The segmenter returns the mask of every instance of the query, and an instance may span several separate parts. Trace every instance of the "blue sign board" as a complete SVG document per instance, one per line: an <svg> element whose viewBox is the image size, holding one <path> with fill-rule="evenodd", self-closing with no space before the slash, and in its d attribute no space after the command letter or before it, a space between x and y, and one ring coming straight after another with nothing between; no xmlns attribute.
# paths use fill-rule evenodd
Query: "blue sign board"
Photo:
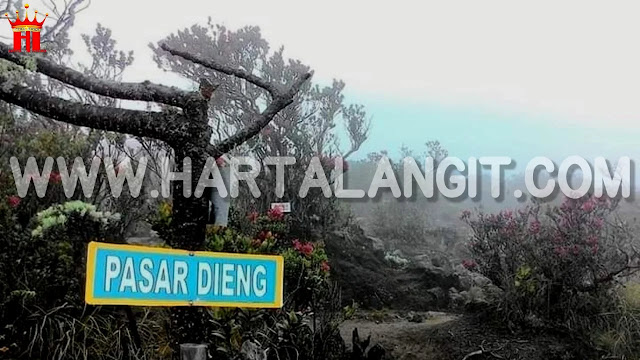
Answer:
<svg viewBox="0 0 640 360"><path fill-rule="evenodd" d="M88 304L101 305L179 306L199 306L277 308L282 307L283 289L283 260L281 256L204 252L196 252L152 247L91 242L88 247L85 299Z"/></svg>

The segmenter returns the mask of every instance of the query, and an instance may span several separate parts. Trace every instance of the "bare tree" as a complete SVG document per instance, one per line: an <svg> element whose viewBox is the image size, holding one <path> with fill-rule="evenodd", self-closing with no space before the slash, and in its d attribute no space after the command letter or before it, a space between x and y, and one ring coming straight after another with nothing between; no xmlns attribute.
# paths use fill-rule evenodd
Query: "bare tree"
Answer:
<svg viewBox="0 0 640 360"><path fill-rule="evenodd" d="M0 44L0 57L12 63L35 71L73 87L115 99L151 102L166 105L160 112L127 109L106 105L88 104L56 97L29 87L12 77L10 71L0 72L0 100L17 105L37 114L74 125L156 139L165 142L173 148L178 171L191 172L191 189L195 189L200 175L208 157L218 157L255 136L282 110L293 102L301 87L311 76L310 72L301 73L295 80L285 85L270 82L241 69L234 68L185 52L176 50L163 45L163 49L173 55L187 59L207 68L244 80L266 91L270 99L267 107L252 114L252 121L229 136L211 145L212 131L208 118L209 100L217 87L206 80L201 81L199 92L191 92L146 81L141 83L121 82L90 77L70 68L57 64L41 56L27 56L17 53L10 53L8 45ZM196 198L186 190L183 182L174 182L173 187L173 235L167 241L172 247L191 250L202 249L209 206L207 197ZM190 308L180 309L172 310L172 339L174 345L186 341L204 341L205 322L200 310ZM185 169L182 165L186 158L191 158L191 167Z"/></svg>
<svg viewBox="0 0 640 360"><path fill-rule="evenodd" d="M367 138L370 121L362 105L348 103L345 98L345 83L339 79L327 84L314 84L310 81L303 86L292 104L278 114L270 124L262 130L260 134L233 152L238 155L250 155L259 159L271 156L295 156L296 163L286 167L284 193L277 195L273 186L277 174L267 166L256 179L261 195L258 200L243 191L233 204L236 213L265 212L273 202L290 202L294 210L287 216L291 223L290 230L298 236L307 236L324 233L327 228L340 225L348 219L340 210L336 198L325 198L322 192L312 190L304 199L297 195L304 178L306 167L314 156L321 157L329 172L334 157L347 158L357 151ZM300 61L285 58L283 47L272 49L257 26L247 26L236 29L230 29L216 24L210 19L206 25L196 24L173 33L163 39L162 43L185 52L194 53L255 74L274 83L285 84L294 80L299 73L309 71L309 67ZM264 91L258 87L222 72L215 71L179 57L171 57L159 46L151 44L155 60L160 68L180 74L190 79L206 78L219 85L225 91L219 91L210 101L209 116L216 139L225 138L251 121L251 115L265 106Z"/></svg>

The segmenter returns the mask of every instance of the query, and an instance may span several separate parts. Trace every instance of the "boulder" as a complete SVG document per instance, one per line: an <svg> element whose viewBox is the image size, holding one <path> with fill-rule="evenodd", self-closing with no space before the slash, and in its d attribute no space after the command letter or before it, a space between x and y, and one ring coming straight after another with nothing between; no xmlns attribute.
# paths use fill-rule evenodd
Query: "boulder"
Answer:
<svg viewBox="0 0 640 360"><path fill-rule="evenodd" d="M372 246L372 247L375 251L379 251L384 252L385 250L385 246L384 241L376 237L368 237L371 242Z"/></svg>
<svg viewBox="0 0 640 360"><path fill-rule="evenodd" d="M346 230L333 232L324 237L325 249L329 257L332 269L332 276L342 288L343 305L350 305L354 301L366 308L380 308L384 307L392 309L421 311L431 310L445 306L440 292L434 288L446 289L458 286L457 277L453 273L442 268L435 267L430 261L423 264L415 264L411 263L402 267L390 264L386 259L383 252L375 250L374 241L358 228L351 228Z"/></svg>

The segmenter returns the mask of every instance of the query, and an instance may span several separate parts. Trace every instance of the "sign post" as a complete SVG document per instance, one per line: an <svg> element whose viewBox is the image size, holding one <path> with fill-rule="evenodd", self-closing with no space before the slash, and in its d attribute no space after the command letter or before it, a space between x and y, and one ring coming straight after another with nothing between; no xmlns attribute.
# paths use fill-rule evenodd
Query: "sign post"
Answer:
<svg viewBox="0 0 640 360"><path fill-rule="evenodd" d="M207 351L207 346L203 344L195 344L189 343L185 344L180 344L180 360L206 360L207 358L206 349Z"/></svg>
<svg viewBox="0 0 640 360"><path fill-rule="evenodd" d="M282 256L204 252L198 252L141 246L91 242L88 247L85 300L88 304L99 305L177 306L207 306L261 308L281 308L283 299L283 260Z"/></svg>

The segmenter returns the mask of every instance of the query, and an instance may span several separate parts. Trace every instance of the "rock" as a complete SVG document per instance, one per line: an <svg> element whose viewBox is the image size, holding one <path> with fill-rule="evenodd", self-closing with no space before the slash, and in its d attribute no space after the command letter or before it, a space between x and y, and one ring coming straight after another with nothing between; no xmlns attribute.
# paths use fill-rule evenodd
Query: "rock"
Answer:
<svg viewBox="0 0 640 360"><path fill-rule="evenodd" d="M449 259L446 255L442 254L436 254L431 256L431 263L434 267L441 268L447 271L453 272L453 267Z"/></svg>
<svg viewBox="0 0 640 360"><path fill-rule="evenodd" d="M449 297L451 305L455 308L460 308L464 306L465 305L467 293L465 292L461 293L456 289L452 287L452 288L449 289Z"/></svg>
<svg viewBox="0 0 640 360"><path fill-rule="evenodd" d="M473 286L469 291L464 291L460 293L465 299L465 307L471 310L483 309L490 306L500 300L499 299L502 294L502 290L491 284L484 287Z"/></svg>
<svg viewBox="0 0 640 360"><path fill-rule="evenodd" d="M475 272L472 272L473 276L472 277L474 286L482 287L486 287L492 285L491 280L480 274Z"/></svg>
<svg viewBox="0 0 640 360"><path fill-rule="evenodd" d="M375 250L384 252L385 250L385 246L384 241L378 238L369 236L369 238L371 242L373 249Z"/></svg>
<svg viewBox="0 0 640 360"><path fill-rule="evenodd" d="M461 283L453 270L434 266L430 258L417 262L411 262L405 266L394 266L385 259L384 253L374 249L373 240L369 237L359 228L349 228L344 230L320 235L325 244L325 249L330 259L332 276L342 290L342 302L344 306L350 305L355 301L365 308L385 308L401 310L426 311L448 306L448 297L445 289L453 287L459 289ZM401 256L401 253L395 252L394 255Z"/></svg>
<svg viewBox="0 0 640 360"><path fill-rule="evenodd" d="M427 289L427 293L434 297L436 303L439 306L443 307L448 306L448 300L449 300L446 292L440 287L435 287L428 290Z"/></svg>
<svg viewBox="0 0 640 360"><path fill-rule="evenodd" d="M422 323L424 320L423 316L414 312L409 312L407 315L407 321L417 323Z"/></svg>
<svg viewBox="0 0 640 360"><path fill-rule="evenodd" d="M394 266L399 267L404 267L408 265L410 261L403 257L402 252L398 250L396 250L390 253L386 253L384 259L388 262Z"/></svg>
<svg viewBox="0 0 640 360"><path fill-rule="evenodd" d="M479 273L470 271L466 269L460 265L455 267L454 272L458 277L460 286L457 288L460 290L465 290L467 291L471 288L475 286L481 287L485 287L491 285L491 280Z"/></svg>
<svg viewBox="0 0 640 360"><path fill-rule="evenodd" d="M449 260L446 255L439 253L431 253L417 256L414 258L414 262L419 265L426 268L439 268L445 271L450 272L454 272L454 268Z"/></svg>
<svg viewBox="0 0 640 360"><path fill-rule="evenodd" d="M493 284L488 278L477 272L471 271L458 264L455 268L455 273L459 279L459 286L453 290L449 288L449 294L452 304L457 307L464 306L473 309L484 308L498 301L502 295L503 291Z"/></svg>

